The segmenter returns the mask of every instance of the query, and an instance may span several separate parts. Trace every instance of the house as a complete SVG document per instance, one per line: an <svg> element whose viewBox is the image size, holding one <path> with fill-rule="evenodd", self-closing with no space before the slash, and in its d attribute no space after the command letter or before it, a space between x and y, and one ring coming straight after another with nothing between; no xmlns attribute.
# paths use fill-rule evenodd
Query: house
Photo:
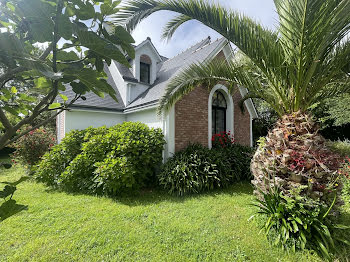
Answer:
<svg viewBox="0 0 350 262"><path fill-rule="evenodd" d="M166 157L192 143L196 142L211 147L211 136L222 131L230 131L234 134L236 142L246 145L252 145L252 120L258 116L251 100L245 100L245 110L240 110L239 101L247 93L246 89L241 87L235 94L230 95L227 89L224 85L219 84L210 91L204 87L198 87L175 104L168 114L159 117L156 112L158 102L164 93L171 78L192 63L203 62L218 56L228 60L232 57L233 51L229 42L223 38L213 41L208 37L185 51L170 59L160 55L149 37L135 48L135 59L130 61L131 69L114 61L105 70L108 76L108 81L116 91L118 103L110 97L101 98L92 93L86 94L86 100L79 100L67 111L62 112L57 118L57 133L59 142L72 129L82 129L92 126L96 127L104 125L110 126L127 121L140 121L151 127L162 129L167 142L165 152ZM66 95L72 97L73 93L68 91Z"/></svg>

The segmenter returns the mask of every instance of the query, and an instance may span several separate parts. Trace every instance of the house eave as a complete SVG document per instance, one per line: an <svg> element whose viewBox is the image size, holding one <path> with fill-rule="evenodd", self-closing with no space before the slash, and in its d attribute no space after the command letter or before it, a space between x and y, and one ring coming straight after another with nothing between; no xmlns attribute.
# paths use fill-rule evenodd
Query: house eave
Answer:
<svg viewBox="0 0 350 262"><path fill-rule="evenodd" d="M70 111L81 111L98 112L105 112L121 114L123 113L123 109L117 109L101 107L90 106L82 105L72 105L67 109Z"/></svg>

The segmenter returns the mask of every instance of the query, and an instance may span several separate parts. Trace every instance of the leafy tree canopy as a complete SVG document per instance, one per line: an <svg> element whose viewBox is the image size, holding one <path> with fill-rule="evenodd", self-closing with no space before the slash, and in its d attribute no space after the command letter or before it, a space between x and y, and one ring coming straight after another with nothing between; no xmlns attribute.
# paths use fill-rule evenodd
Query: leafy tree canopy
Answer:
<svg viewBox="0 0 350 262"><path fill-rule="evenodd" d="M0 121L5 128L5 133L0 136L0 149L24 134L16 134L17 130L24 125L33 123L36 118L43 113L51 110L55 112L51 118L58 114L79 99L85 99L84 94L88 92L93 92L102 97L107 94L116 100L115 91L106 81L106 75L103 69L105 62L108 66L113 59L129 67L127 58L134 58L134 50L132 46L134 40L131 36L122 26L114 25L109 21L112 14L116 14L119 10L118 6L121 1L103 0L0 0ZM71 86L75 94L74 98L68 98L63 92L67 86ZM18 119L14 124L13 117L8 117L9 113ZM57 103L57 98L60 98L61 103ZM37 124L39 126L49 119ZM33 93L39 94L34 98Z"/></svg>

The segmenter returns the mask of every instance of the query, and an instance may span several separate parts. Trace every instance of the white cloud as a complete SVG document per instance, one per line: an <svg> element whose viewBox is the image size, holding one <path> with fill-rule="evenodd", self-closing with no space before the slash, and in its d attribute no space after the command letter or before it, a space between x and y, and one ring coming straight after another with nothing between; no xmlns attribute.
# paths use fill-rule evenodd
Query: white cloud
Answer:
<svg viewBox="0 0 350 262"><path fill-rule="evenodd" d="M197 43L206 37L211 36L213 40L221 36L219 34L198 22L194 21L187 22L178 29L171 40L167 42L161 39L162 31L167 22L175 15L173 12L162 11L152 15L141 23L132 34L135 39L137 44L149 37L151 37L152 41L159 52L159 53L168 57L172 57L191 46ZM264 25L270 28L273 28L277 20L277 16L274 7L273 0L216 0L218 2L226 7L239 11L253 18Z"/></svg>

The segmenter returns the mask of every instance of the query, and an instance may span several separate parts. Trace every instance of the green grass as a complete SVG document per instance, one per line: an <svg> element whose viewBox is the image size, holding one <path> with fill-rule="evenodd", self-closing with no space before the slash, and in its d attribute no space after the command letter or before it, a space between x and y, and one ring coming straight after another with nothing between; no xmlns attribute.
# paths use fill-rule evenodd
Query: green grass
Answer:
<svg viewBox="0 0 350 262"><path fill-rule="evenodd" d="M0 261L193 261L319 261L318 257L308 252L287 253L269 245L263 234L259 234L258 220L247 220L254 213L252 190L248 183L238 184L226 190L183 198L168 196L165 192L155 191L146 191L135 197L123 197L116 199L58 192L32 181L26 181L19 185L14 197L18 204L27 206L27 210L22 211L0 222ZM16 180L25 172L21 167L15 167L10 170L1 170L0 181Z"/></svg>

